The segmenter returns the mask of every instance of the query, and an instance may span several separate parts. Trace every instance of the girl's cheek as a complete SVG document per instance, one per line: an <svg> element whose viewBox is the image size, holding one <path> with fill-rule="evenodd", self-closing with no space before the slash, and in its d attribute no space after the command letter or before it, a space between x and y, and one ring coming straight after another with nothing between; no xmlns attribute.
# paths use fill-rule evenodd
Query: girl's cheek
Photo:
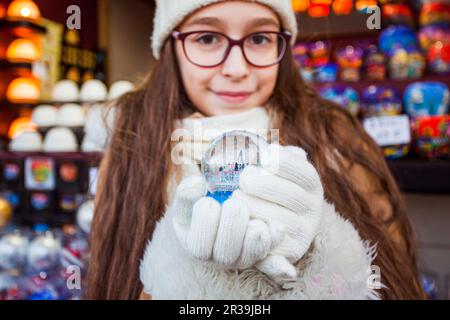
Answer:
<svg viewBox="0 0 450 320"><path fill-rule="evenodd" d="M272 85L276 83L278 76L279 67L278 66L274 66L262 71L261 69L261 73L260 78L264 79L264 82L268 84L268 85Z"/></svg>
<svg viewBox="0 0 450 320"><path fill-rule="evenodd" d="M186 67L181 69L184 87L188 95L192 99L197 95L203 94L206 90L209 82L209 77L205 76L205 74L189 66L184 66Z"/></svg>
<svg viewBox="0 0 450 320"><path fill-rule="evenodd" d="M200 89L205 89L209 87L212 82L214 78L214 74L213 70L205 69L200 69L199 67L193 66L194 67L189 69L191 70L187 70L187 77L186 82L190 85L194 86L197 90Z"/></svg>

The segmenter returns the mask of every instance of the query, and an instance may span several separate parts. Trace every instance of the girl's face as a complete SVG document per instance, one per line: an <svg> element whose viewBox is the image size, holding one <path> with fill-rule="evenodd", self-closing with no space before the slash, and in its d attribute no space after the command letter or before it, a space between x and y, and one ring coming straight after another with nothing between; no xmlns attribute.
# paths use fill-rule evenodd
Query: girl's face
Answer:
<svg viewBox="0 0 450 320"><path fill-rule="evenodd" d="M214 116L238 113L259 106L263 106L269 99L275 88L279 68L278 64L273 66L261 68L253 66L247 62L240 47L234 46L226 59L221 65L210 68L199 67L190 62L184 53L182 41L176 41L176 53L184 86L189 98L199 111L208 116ZM227 1L211 5L200 10L189 16L177 30L183 33L187 32L198 31L220 32L235 40L241 39L251 33L264 31L279 32L281 25L277 15L269 8L261 4L242 1ZM215 41L211 37L200 41Z"/></svg>

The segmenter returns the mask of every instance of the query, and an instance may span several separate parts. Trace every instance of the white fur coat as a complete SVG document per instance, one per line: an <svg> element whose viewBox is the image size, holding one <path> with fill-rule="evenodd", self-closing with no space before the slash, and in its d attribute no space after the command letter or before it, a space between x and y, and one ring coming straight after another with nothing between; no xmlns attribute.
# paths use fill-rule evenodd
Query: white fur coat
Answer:
<svg viewBox="0 0 450 320"><path fill-rule="evenodd" d="M299 276L296 281L286 283L281 287L255 268L243 271L227 270L212 263L197 260L185 252L174 232L169 209L157 224L151 240L148 244L140 266L140 276L145 291L155 299L222 299L226 300L243 299L251 300L260 299L375 299L379 298L371 271L371 266L376 254L375 247L362 240L354 227L350 222L343 219L331 204L326 202L319 231L308 253L298 264ZM199 119L197 115L183 121L183 127L192 132L199 125L204 129L213 129L223 132L231 130L242 129L255 132L259 129L270 127L270 118L264 108L257 108L234 116L203 118ZM114 115L105 118L99 110L91 113L86 132L88 141L102 149L107 145L108 135L104 119L108 118L108 123L112 124ZM214 137L207 134L195 142L195 146L202 148ZM168 192L170 203L177 184L171 178ZM184 176L189 170L188 166L182 170Z"/></svg>

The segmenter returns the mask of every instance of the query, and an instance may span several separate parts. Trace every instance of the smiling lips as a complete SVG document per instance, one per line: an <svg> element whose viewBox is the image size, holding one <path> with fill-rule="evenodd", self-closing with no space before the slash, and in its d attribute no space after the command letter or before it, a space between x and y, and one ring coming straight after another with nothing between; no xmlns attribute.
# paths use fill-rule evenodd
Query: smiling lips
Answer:
<svg viewBox="0 0 450 320"><path fill-rule="evenodd" d="M252 94L252 92L245 91L238 92L224 91L220 91L216 92L217 91L213 92L220 98L224 101L228 103L234 103L234 104L238 103L242 103L248 99Z"/></svg>

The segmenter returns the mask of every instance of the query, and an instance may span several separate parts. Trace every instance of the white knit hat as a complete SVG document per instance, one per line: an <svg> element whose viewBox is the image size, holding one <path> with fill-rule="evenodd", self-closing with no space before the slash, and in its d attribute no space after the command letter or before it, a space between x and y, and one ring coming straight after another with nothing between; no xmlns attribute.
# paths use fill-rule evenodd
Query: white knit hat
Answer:
<svg viewBox="0 0 450 320"><path fill-rule="evenodd" d="M156 59L159 59L164 43L175 27L176 27L188 16L195 11L210 4L221 2L226 0L156 0L157 5L154 20L154 28L152 38L152 44L153 54ZM292 7L291 0L249 0L249 1L263 4L271 8L279 15L284 29L292 34L292 44L295 44L297 33L297 23L295 14Z"/></svg>

